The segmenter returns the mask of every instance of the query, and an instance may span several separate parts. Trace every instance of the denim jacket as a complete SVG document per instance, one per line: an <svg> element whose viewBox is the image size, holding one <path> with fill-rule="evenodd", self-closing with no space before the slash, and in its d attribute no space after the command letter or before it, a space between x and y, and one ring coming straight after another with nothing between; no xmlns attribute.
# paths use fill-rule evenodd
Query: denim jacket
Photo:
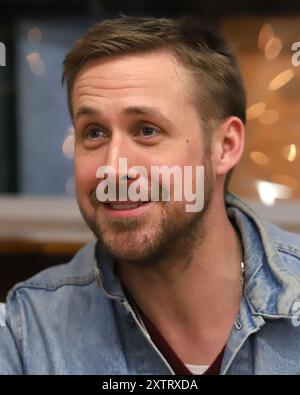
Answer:
<svg viewBox="0 0 300 395"><path fill-rule="evenodd" d="M15 286L8 294L6 304L0 304L0 374L157 374L168 375L174 373L149 336L140 325L125 296L118 277L108 257L92 242L79 251L69 263L50 268ZM243 242L245 266L245 286L239 312L226 345L220 375L254 374L300 374L300 236L281 230L275 225L263 223L247 205L232 194L227 194L226 203L228 216L238 229Z"/></svg>

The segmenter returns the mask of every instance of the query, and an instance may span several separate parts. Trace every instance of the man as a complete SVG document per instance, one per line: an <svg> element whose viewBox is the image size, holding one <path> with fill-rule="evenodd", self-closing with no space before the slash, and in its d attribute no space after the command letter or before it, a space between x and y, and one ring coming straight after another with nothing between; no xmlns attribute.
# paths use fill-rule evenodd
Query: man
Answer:
<svg viewBox="0 0 300 395"><path fill-rule="evenodd" d="M227 44L218 36L187 19L176 20L124 17L101 23L84 35L67 55L64 64L64 79L67 84L70 111L76 133L75 162L77 197L83 217L96 236L97 241L83 248L69 264L46 270L12 289L2 310L0 333L0 372L7 374L285 374L300 373L300 331L297 313L300 306L300 247L299 236L283 231L272 225L264 223L239 199L226 191L229 174L241 158L243 150L246 99L238 65ZM169 201L162 199L163 182L158 179L159 199L152 201L149 187L147 199L111 199L103 203L97 186L107 178L98 169L113 169L119 180L115 186L120 197L121 182L126 181L128 188L139 178L120 166L120 158L126 159L129 168L142 165L149 177L153 166L205 168L203 209L194 212L186 210L187 199L175 200L178 184L172 179ZM194 172L190 181L193 188L198 183Z"/></svg>

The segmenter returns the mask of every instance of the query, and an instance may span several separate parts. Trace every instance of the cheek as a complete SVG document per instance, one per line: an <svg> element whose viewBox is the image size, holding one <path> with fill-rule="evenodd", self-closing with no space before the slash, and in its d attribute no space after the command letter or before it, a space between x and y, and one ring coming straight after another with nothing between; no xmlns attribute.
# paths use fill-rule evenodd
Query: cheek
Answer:
<svg viewBox="0 0 300 395"><path fill-rule="evenodd" d="M75 156L75 161L74 166L77 191L82 193L88 192L96 186L97 182L96 173L99 166L99 161L97 161L97 158L86 155L84 156Z"/></svg>

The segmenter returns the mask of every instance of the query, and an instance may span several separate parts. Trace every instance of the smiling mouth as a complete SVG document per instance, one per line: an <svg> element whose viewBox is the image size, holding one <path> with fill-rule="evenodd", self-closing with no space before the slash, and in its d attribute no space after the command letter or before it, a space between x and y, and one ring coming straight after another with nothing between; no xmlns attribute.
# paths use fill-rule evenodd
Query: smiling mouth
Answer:
<svg viewBox="0 0 300 395"><path fill-rule="evenodd" d="M132 202L128 201L130 202L108 202L104 203L105 207L112 210L132 210L146 205L150 203L150 201L144 201Z"/></svg>

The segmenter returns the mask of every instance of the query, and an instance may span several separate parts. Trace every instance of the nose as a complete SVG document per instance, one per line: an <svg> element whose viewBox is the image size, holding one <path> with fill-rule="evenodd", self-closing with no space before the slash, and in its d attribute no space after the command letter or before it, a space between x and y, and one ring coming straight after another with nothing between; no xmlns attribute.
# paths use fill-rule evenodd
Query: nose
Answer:
<svg viewBox="0 0 300 395"><path fill-rule="evenodd" d="M122 179L128 177L128 164L129 158L133 155L132 148L130 143L130 139L125 135L119 134L116 133L111 139L107 147L105 162L105 165L113 168L118 179Z"/></svg>
<svg viewBox="0 0 300 395"><path fill-rule="evenodd" d="M150 159L143 146L135 141L129 133L114 133L105 146L105 151L102 151L101 159L102 165L97 171L97 179L104 179L108 178L107 182L111 187L115 194L117 199L126 200L127 198L127 194L133 193L134 194L128 197L136 202L136 194L144 200L148 200L149 180L149 163L151 163L151 155ZM130 191L131 184L138 180L138 184ZM138 187L139 192L135 192Z"/></svg>

